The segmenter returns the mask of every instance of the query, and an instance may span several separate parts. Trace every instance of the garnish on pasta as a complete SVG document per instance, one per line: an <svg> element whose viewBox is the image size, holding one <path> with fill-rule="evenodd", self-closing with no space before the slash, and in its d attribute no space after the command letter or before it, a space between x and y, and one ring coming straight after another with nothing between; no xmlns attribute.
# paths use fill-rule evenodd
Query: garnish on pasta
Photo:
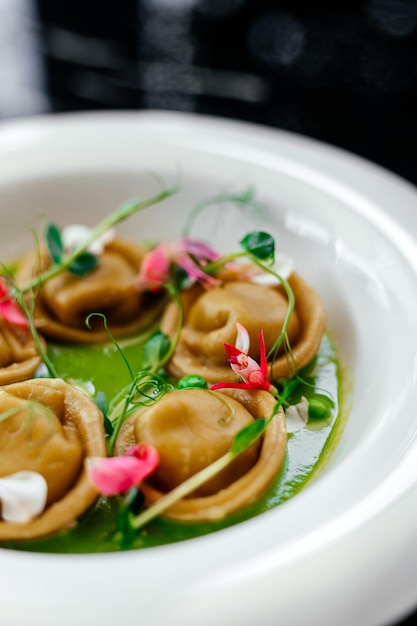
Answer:
<svg viewBox="0 0 417 626"><path fill-rule="evenodd" d="M320 296L294 269L294 261L276 253L274 237L267 232L254 230L238 241L235 251L220 252L215 246L189 234L193 218L210 206L209 200L195 207L182 235L177 240L156 242L153 246L117 234L117 225L135 213L175 194L176 188L165 188L147 201L129 203L91 229L79 224L62 227L50 223L36 247L0 279L0 391L0 542L18 541L21 547L34 545L26 540L64 532L75 538L78 529L103 519L107 529L106 549L139 548L153 532L142 531L151 524L175 523L198 531L199 523L228 524L251 515L272 490L285 483L286 464L292 439L314 421L314 431L333 429L337 416L337 363L331 355L334 375L331 390L320 388L320 357L325 335L326 316ZM214 202L254 203L252 192L215 198ZM89 369L86 380L79 354L90 364L93 353L99 355L98 373ZM25 357L13 355L11 335L26 347ZM12 380L3 373L29 361ZM64 367L61 355L68 354L74 356ZM11 499L6 496L7 485L15 491ZM111 353L105 374L99 374ZM97 380L108 382L97 389ZM19 438L9 436L16 429Z"/></svg>

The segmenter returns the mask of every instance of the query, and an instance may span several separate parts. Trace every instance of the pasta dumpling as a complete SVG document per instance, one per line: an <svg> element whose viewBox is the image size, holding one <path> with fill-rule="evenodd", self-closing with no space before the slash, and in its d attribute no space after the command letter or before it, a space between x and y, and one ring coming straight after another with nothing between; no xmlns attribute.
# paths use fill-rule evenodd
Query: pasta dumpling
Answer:
<svg viewBox="0 0 417 626"><path fill-rule="evenodd" d="M282 329L288 308L288 302L283 286L267 286L249 282L226 279L220 286L204 290L200 285L183 292L184 321L178 346L168 365L170 373L178 378L192 373L200 375L210 382L234 381L235 375L228 364L224 343L235 344L237 334L236 322L247 328L250 339L249 356L259 361L259 329L263 330L266 352L271 350ZM295 297L295 306L289 321L287 332L291 352L284 351L282 342L280 349L269 358L270 378L290 377L313 359L319 348L325 327L325 312L320 298L313 288L297 274L293 273L288 281ZM171 302L162 317L161 330L173 339L178 324L179 314L177 306Z"/></svg>
<svg viewBox="0 0 417 626"><path fill-rule="evenodd" d="M35 303L35 318L38 326L45 337L80 343L106 341L108 336L104 328L102 319L92 318L89 329L86 324L87 317L93 313L100 313L106 317L107 324L113 335L117 337L128 335L147 327L160 314L163 304L163 299L160 294L141 293L135 286L135 278L138 273L146 250L140 245L121 237L116 237L107 243L94 268L82 276L78 276L68 271L63 271L51 278L41 286L37 293ZM36 274L44 271L52 264L49 255L45 249L40 250L40 262L38 256L32 253L22 263L17 275L18 282L25 284L33 278L36 286Z"/></svg>
<svg viewBox="0 0 417 626"><path fill-rule="evenodd" d="M143 441L156 447L160 457L159 466L149 479L140 486L148 502L153 503L165 494L230 451L235 436L243 427L262 417L266 418L271 415L276 401L267 391L251 390L226 390L219 392L197 389L182 389L168 393L153 405L138 410L123 425L116 444L115 453L122 456L133 444ZM189 521L221 519L255 501L266 491L281 469L285 457L286 441L285 417L282 408L272 419L263 436L238 456L224 469L192 493L190 497L181 500L164 512L167 517Z"/></svg>
<svg viewBox="0 0 417 626"><path fill-rule="evenodd" d="M31 378L41 363L41 358L38 353L34 342L28 329L10 324L0 316L0 385L21 381Z"/></svg>
<svg viewBox="0 0 417 626"><path fill-rule="evenodd" d="M98 497L98 493L89 480L84 467L84 459L89 456L106 456L105 438L102 413L91 399L82 391L59 379L36 379L1 387L0 395L0 477L5 477L20 471L30 471L39 473L45 478L48 488L46 507L42 513L30 521L23 523L1 521L1 501L0 506L0 540L27 539L43 536L72 526L78 517L88 509Z"/></svg>

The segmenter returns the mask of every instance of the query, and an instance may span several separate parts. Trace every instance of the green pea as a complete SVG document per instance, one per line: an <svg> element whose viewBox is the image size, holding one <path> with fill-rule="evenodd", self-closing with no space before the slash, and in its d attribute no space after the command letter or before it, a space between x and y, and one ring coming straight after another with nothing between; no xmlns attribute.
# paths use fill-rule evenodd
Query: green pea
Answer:
<svg viewBox="0 0 417 626"><path fill-rule="evenodd" d="M206 380L202 377L198 375L187 375L180 379L177 386L178 389L196 388L207 389L208 387Z"/></svg>
<svg viewBox="0 0 417 626"><path fill-rule="evenodd" d="M332 399L327 396L320 394L316 394L309 399L309 408L308 412L310 418L317 419L324 419L330 416L333 408L334 408L334 403Z"/></svg>

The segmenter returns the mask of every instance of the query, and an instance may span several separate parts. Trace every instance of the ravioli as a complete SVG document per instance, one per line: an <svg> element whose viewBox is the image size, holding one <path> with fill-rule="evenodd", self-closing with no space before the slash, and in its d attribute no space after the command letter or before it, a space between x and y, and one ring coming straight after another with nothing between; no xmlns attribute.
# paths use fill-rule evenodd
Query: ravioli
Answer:
<svg viewBox="0 0 417 626"><path fill-rule="evenodd" d="M48 485L48 496L45 510L37 517L28 522L22 523L0 521L0 540L31 539L72 527L79 516L87 510L98 497L98 493L91 483L84 468L84 459L88 456L106 456L106 451L102 412L84 392L60 379L35 379L4 386L0 389L0 413L7 416L0 421L0 477L27 470L42 474Z"/></svg>
<svg viewBox="0 0 417 626"><path fill-rule="evenodd" d="M115 337L130 335L147 327L155 320L162 310L163 300L160 294L141 293L134 285L134 280L139 271L145 252L144 247L119 236L108 242L99 258L97 265L85 275L78 276L66 270L51 278L40 287L36 295L34 316L38 327L45 337L76 343L92 343L106 341L108 337L101 318L91 318L91 329L86 326L86 318L93 313L100 313L105 316L108 327ZM51 263L49 253L42 248L39 254L31 253L23 261L17 274L18 284L25 284L32 279L36 287L36 275L47 270Z"/></svg>
<svg viewBox="0 0 417 626"><path fill-rule="evenodd" d="M282 286L266 286L224 277L222 285L206 290L197 285L182 293L184 317L179 344L168 365L169 373L178 378L190 374L199 374L211 383L235 380L235 374L229 367L224 347L225 342L234 344L236 339L236 323L243 325L248 331L251 340L249 354L255 361L259 359L258 333L261 328L264 332L266 352L270 351L283 326L289 304ZM294 273L287 279L295 297L295 306L287 330L290 352L281 348L268 362L271 379L292 377L296 371L308 364L317 353L324 333L326 318L323 305L317 292L298 274ZM174 338L179 319L178 306L170 302L161 320L161 328L169 337Z"/></svg>
<svg viewBox="0 0 417 626"><path fill-rule="evenodd" d="M121 455L134 444L143 440L157 448L160 456L160 463L154 474L140 486L148 504L152 504L168 492L218 459L231 448L234 436L245 426L260 418L268 418L273 412L275 400L270 393L260 390L226 390L219 392L197 389L184 389L168 393L152 406L136 411L123 425L116 444L115 453ZM287 438L284 413L282 407L268 425L261 439L246 450L216 476L205 483L189 497L178 501L163 514L174 519L191 521L214 520L220 519L253 503L266 491L281 469L285 458Z"/></svg>
<svg viewBox="0 0 417 626"><path fill-rule="evenodd" d="M41 363L41 358L38 353L34 342L28 329L16 326L10 324L0 316L0 385L3 385L26 380L31 378Z"/></svg>

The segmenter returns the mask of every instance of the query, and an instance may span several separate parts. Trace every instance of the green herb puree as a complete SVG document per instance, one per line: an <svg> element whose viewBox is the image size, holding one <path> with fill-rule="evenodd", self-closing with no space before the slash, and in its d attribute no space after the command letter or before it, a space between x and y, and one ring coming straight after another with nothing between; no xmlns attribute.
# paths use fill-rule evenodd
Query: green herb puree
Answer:
<svg viewBox="0 0 417 626"><path fill-rule="evenodd" d="M333 405L327 418L310 417L307 427L289 435L286 460L283 468L270 490L255 504L219 522L201 523L177 522L160 517L138 532L129 549L141 549L180 541L196 537L225 528L260 514L284 502L304 488L324 465L342 428L341 409L341 373L335 348L330 338L326 333L314 362L299 372L304 383L297 383L290 398L290 403L294 404L303 396L310 398L315 394L324 394L331 397ZM108 402L130 381L129 373L117 349L110 343L102 345L72 346L49 343L48 355L62 378L71 379L85 386L92 395L104 392ZM101 497L94 507L81 518L75 528L37 540L5 542L1 546L21 550L54 553L93 553L118 551L125 548L113 537L117 521L117 498ZM134 372L141 370L141 347L149 335L121 341L120 345Z"/></svg>

